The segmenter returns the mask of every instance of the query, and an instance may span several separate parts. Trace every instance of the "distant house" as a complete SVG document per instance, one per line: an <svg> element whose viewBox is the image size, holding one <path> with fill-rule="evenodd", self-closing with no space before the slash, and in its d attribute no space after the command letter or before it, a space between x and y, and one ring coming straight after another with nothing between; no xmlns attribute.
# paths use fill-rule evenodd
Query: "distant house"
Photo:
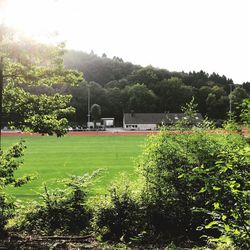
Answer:
<svg viewBox="0 0 250 250"><path fill-rule="evenodd" d="M133 130L155 130L159 128L159 126L164 125L171 125L175 124L178 120L183 119L189 119L182 113L136 113L130 112L132 113L124 113L123 120L123 127L124 129ZM201 114L197 113L193 119L190 122L195 125L203 120Z"/></svg>
<svg viewBox="0 0 250 250"><path fill-rule="evenodd" d="M114 127L114 118L101 118L101 121L104 127Z"/></svg>

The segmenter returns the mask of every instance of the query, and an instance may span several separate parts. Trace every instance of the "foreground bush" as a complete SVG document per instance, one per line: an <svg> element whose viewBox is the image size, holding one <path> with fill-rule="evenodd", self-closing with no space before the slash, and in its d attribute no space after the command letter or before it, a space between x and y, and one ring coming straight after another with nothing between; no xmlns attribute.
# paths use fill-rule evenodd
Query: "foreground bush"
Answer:
<svg viewBox="0 0 250 250"><path fill-rule="evenodd" d="M95 210L94 225L95 232L102 235L104 240L123 241L127 242L132 239L136 240L140 236L143 231L144 223L145 222L144 213L145 212L142 208L140 200L137 194L138 188L132 185L128 181L123 178L119 183L115 183L110 190L109 196L104 199L100 202L100 200L97 202Z"/></svg>
<svg viewBox="0 0 250 250"><path fill-rule="evenodd" d="M23 156L23 152L25 147L23 143L24 142L20 142L11 147L4 152L0 150L0 238L5 232L5 227L9 219L13 217L15 208L13 199L5 193L5 188L9 186L13 186L18 187L26 183L30 180L31 176L26 176L19 178L15 178L14 174L16 170L20 167L22 163L21 158Z"/></svg>
<svg viewBox="0 0 250 250"><path fill-rule="evenodd" d="M92 216L92 210L86 205L89 185L92 183L92 179L100 172L98 170L91 175L86 174L82 176L72 176L71 178L64 181L65 189L57 189L52 191L48 191L46 185L44 194L42 196L43 199L41 203L35 203L29 207L25 214L19 214L11 224L15 224L16 229L30 233L48 235L78 234L86 232L88 230ZM23 211L23 208L19 209Z"/></svg>
<svg viewBox="0 0 250 250"><path fill-rule="evenodd" d="M145 146L144 152L138 163L141 185L140 192L136 198L128 187L117 193L117 188L110 192L110 201L99 208L96 218L96 226L106 239L140 240L146 242L173 242L178 243L188 242L203 243L209 240L215 239L219 241L228 243L233 242L241 247L247 247L249 235L248 207L249 183L249 145L243 137L235 135L231 136L211 135L200 133L185 135L168 135L163 132L159 135L151 136ZM201 239L205 234L206 238Z"/></svg>
<svg viewBox="0 0 250 250"><path fill-rule="evenodd" d="M224 215L225 224L230 228L238 228L237 232L231 239L238 244L243 244L240 239L246 239L245 244L249 235L248 208L247 198L249 194L249 167L250 163L249 146L244 138L239 136L214 136L206 134L178 135L176 136L163 134L153 137L149 141L139 164L139 167L144 178L144 186L143 197L148 205L146 218L150 221L147 223L153 227L152 233L157 236L161 235L165 238L180 240L190 239L197 241L200 236L205 235L213 237L218 237L221 230L217 227L208 226L209 222L213 221L210 214L217 210ZM240 213L237 217L233 215Z"/></svg>

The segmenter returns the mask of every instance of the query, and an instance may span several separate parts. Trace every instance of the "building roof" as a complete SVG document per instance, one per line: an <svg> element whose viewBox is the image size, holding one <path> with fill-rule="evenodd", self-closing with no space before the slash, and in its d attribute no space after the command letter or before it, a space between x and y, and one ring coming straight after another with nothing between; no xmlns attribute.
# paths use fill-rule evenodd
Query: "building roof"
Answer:
<svg viewBox="0 0 250 250"><path fill-rule="evenodd" d="M184 113L124 113L124 123L127 124L162 124L160 123L168 124L172 124L181 119L185 119L185 117L186 117ZM194 124L195 124L202 121L203 119L200 113L197 113L193 119L190 121Z"/></svg>

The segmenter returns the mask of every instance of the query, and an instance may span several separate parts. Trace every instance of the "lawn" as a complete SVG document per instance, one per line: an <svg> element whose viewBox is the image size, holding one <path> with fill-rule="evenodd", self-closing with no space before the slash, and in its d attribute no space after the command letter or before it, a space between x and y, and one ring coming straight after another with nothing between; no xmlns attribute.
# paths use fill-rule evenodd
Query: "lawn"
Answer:
<svg viewBox="0 0 250 250"><path fill-rule="evenodd" d="M88 172L90 173L95 170L100 168L105 170L102 176L94 186L92 191L96 194L105 192L112 181L119 177L120 173L124 172L133 180L136 176L134 164L134 160L142 151L141 147L146 139L146 135L101 135L97 136L67 136L60 138L45 136L28 136L24 137L26 148L23 159L24 163L17 172L17 176L32 174L36 175L36 179L22 187L8 190L8 192L20 199L37 199L43 190L43 183L46 183L51 189L61 185L57 181L72 175L81 175ZM20 140L20 137L3 137L2 140L3 150Z"/></svg>

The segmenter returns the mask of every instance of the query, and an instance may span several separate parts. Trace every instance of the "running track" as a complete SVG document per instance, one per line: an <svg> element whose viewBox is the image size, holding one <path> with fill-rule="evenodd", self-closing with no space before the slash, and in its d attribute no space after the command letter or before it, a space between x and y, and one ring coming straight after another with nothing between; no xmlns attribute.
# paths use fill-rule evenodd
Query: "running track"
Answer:
<svg viewBox="0 0 250 250"><path fill-rule="evenodd" d="M158 131L119 131L115 132L103 131L81 131L77 132L68 132L67 135L74 136L82 136L101 135L138 135L153 134L157 134L160 132ZM2 136L43 136L42 134L34 133L13 132L3 132L2 130ZM167 131L167 133L172 134L181 134L179 133L186 134L190 134L193 132L191 131L186 131L182 132L178 131ZM211 131L211 133L216 134L229 134L229 132L225 131L217 130L219 131ZM247 136L249 136L250 135L245 128L242 132L242 135Z"/></svg>

